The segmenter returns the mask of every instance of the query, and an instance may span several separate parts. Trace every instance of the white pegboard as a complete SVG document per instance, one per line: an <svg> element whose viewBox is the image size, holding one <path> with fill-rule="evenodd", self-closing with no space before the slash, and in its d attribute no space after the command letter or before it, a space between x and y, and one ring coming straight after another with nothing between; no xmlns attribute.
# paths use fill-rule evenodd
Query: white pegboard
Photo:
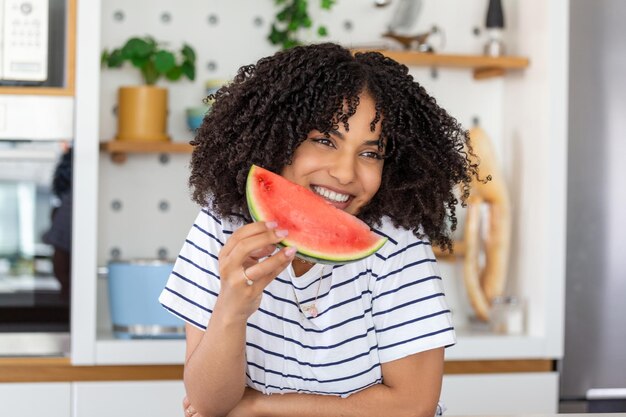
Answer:
<svg viewBox="0 0 626 417"><path fill-rule="evenodd" d="M213 79L230 79L237 69L277 50L266 38L276 10L272 0L183 0L154 0L149 3L137 0L106 0L102 6L102 48L120 47L130 36L150 35L178 50L184 42L189 43L197 52L197 79L193 82L186 80L175 83L159 82L169 88L169 105L168 130L174 141L187 142L192 136L185 126L185 108L199 105L205 96L205 81ZM119 250L121 258L156 257L160 248L166 249L169 257L175 257L198 209L190 201L187 186L189 155L173 155L168 164L160 164L158 155L131 155L124 165L113 164L104 154L100 159L98 263L106 264L115 248ZM501 145L503 80L497 79L475 82L469 69L438 69L435 76L430 68L412 68L412 75L460 122L468 128L476 118L494 140L498 155L507 150ZM485 39L483 33L476 35L474 29L483 27L487 0L426 0L415 25L415 33L426 31L436 24L445 34L445 46L441 53L479 54ZM331 12L315 9L311 10L315 23L327 25L330 35L328 40L352 46L380 45L393 11L393 5L386 8L375 8L373 0L339 0ZM127 66L121 69L103 69L101 75L100 140L109 140L116 134L116 121L114 110L118 86L140 83L139 74L133 67ZM451 302L459 317L464 317L468 309L457 265L442 265ZM166 212L158 209L161 200L170 203ZM304 38L318 41L311 30ZM438 49L440 39L434 36L433 44ZM113 208L114 201L121 204L120 211Z"/></svg>

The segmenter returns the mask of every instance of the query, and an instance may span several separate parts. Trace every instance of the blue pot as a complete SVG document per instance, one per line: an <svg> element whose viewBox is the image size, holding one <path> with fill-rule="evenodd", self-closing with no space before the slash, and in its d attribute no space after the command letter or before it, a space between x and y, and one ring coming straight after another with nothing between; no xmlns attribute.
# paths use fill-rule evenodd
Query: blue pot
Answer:
<svg viewBox="0 0 626 417"><path fill-rule="evenodd" d="M184 323L161 306L158 299L173 268L173 263L159 260L134 260L132 261L111 261L108 266L108 283L111 318L115 335L119 338L184 338Z"/></svg>
<svg viewBox="0 0 626 417"><path fill-rule="evenodd" d="M205 116L210 109L210 106L204 105L205 106L194 107L186 109L186 120L187 126L191 131L195 132L201 125L203 121Z"/></svg>

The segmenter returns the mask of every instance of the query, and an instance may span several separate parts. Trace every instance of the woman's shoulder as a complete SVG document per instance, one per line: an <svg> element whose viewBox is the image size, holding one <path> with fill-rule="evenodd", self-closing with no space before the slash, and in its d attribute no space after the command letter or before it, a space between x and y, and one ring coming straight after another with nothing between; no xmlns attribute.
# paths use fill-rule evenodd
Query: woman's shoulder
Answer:
<svg viewBox="0 0 626 417"><path fill-rule="evenodd" d="M418 231L418 235L411 229L395 225L391 218L386 216L381 219L381 224L372 227L372 231L377 234L388 239L387 243L382 247L378 253L383 256L393 253L410 245L414 245L418 243L430 245L428 237L424 235L422 227L420 227Z"/></svg>
<svg viewBox="0 0 626 417"><path fill-rule="evenodd" d="M229 235L231 234L245 223L245 219L241 216L235 214L225 217L220 215L209 207L207 206L201 208L194 223L194 227L198 228L202 228L208 231L222 235Z"/></svg>

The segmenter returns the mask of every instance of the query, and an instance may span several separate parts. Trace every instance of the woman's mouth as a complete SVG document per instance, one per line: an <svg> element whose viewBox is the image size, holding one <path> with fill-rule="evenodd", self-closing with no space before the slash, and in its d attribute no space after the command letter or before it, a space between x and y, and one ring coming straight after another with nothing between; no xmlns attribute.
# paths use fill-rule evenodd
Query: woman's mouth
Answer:
<svg viewBox="0 0 626 417"><path fill-rule="evenodd" d="M348 207L353 197L352 195L338 192L321 186L316 185L312 185L311 188L314 192L324 198L328 202L335 207L339 209L343 210Z"/></svg>

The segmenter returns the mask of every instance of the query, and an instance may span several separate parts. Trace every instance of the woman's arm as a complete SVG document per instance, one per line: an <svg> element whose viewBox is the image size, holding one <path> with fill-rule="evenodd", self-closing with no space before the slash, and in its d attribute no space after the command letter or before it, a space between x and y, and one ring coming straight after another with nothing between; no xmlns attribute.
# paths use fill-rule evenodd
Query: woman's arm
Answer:
<svg viewBox="0 0 626 417"><path fill-rule="evenodd" d="M226 416L240 401L244 393L245 385L245 340L247 319L259 306L264 288L292 261L296 249L286 248L272 255L276 243L286 235L275 230L276 224L258 222L241 227L229 238L219 254L220 292L205 332L190 325L186 325L187 337L187 345L184 375L185 386L189 400L197 412L204 417L215 417ZM252 285L248 285L243 271L253 281ZM257 260L266 257L261 263Z"/></svg>
<svg viewBox="0 0 626 417"><path fill-rule="evenodd" d="M438 348L419 353L394 361L382 364L383 383L368 388L344 398L333 396L301 394L265 395L248 390L238 406L228 417L294 417L333 417L337 416L346 417L379 417L383 416L404 417L434 417L440 393L443 371L444 348Z"/></svg>

